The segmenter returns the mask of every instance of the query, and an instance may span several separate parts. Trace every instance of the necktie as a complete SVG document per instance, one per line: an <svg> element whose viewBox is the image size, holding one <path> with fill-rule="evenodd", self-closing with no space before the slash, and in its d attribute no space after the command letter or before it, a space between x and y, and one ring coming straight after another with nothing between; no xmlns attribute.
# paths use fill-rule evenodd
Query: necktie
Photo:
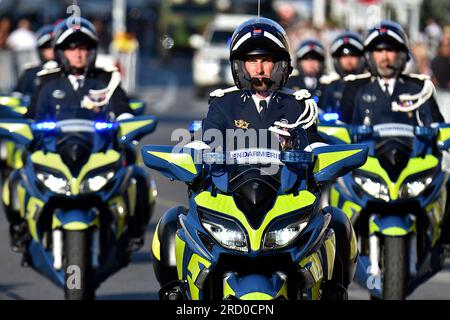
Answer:
<svg viewBox="0 0 450 320"><path fill-rule="evenodd" d="M77 84L77 89L75 90L80 90L83 85L83 79L79 78L76 80Z"/></svg>
<svg viewBox="0 0 450 320"><path fill-rule="evenodd" d="M389 84L388 82L384 82L384 90L385 94L389 97L391 96L389 89Z"/></svg>
<svg viewBox="0 0 450 320"><path fill-rule="evenodd" d="M267 101L263 100L262 99L259 103L260 108L260 112L259 114L261 119L263 119L264 116L267 110Z"/></svg>

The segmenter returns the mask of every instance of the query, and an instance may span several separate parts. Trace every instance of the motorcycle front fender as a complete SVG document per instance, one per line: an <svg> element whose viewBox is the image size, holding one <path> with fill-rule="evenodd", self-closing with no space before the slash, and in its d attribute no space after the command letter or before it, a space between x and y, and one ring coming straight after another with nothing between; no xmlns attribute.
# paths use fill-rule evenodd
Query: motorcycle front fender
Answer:
<svg viewBox="0 0 450 320"><path fill-rule="evenodd" d="M373 216L370 222L369 228L370 234L379 233L386 236L405 236L412 232L414 227L414 224L410 217L407 216L403 217L396 215L384 215L382 216Z"/></svg>
<svg viewBox="0 0 450 320"><path fill-rule="evenodd" d="M97 215L95 211L91 210L87 211L75 209L76 210L62 211L58 211L54 216L53 228L60 227L65 230L76 231L80 231L85 230L98 223Z"/></svg>
<svg viewBox="0 0 450 320"><path fill-rule="evenodd" d="M224 299L228 299L232 297L242 300L273 300L281 298L287 299L287 278L280 273L276 272L270 277L264 275L256 274L247 275L239 278L235 273L230 273L224 278L223 295Z"/></svg>

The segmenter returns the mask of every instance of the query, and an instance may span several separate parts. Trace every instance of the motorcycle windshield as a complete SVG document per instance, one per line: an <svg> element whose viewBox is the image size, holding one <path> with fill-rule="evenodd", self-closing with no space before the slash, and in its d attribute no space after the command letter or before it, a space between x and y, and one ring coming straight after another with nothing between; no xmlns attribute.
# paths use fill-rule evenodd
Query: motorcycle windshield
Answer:
<svg viewBox="0 0 450 320"><path fill-rule="evenodd" d="M79 173L81 169L87 162L92 154L106 150L113 141L113 125L109 123L102 123L78 119L73 119L56 122L54 126L54 132L49 134L45 135L44 142L50 151L58 153L63 161L70 169L75 176ZM54 125L48 125L51 129Z"/></svg>
<svg viewBox="0 0 450 320"><path fill-rule="evenodd" d="M237 165L233 165L228 168L228 186L237 206L241 211L246 213L247 218L252 227L257 228L262 222L265 215L273 206L276 200L281 183L280 178L281 166L274 164L270 165L264 164L241 164Z"/></svg>
<svg viewBox="0 0 450 320"><path fill-rule="evenodd" d="M374 126L374 132L376 132L378 137L375 144L375 155L378 159L381 165L386 171L392 181L397 181L402 171L404 170L408 163L413 151L414 129L412 126L401 124L383 124L385 125Z"/></svg>

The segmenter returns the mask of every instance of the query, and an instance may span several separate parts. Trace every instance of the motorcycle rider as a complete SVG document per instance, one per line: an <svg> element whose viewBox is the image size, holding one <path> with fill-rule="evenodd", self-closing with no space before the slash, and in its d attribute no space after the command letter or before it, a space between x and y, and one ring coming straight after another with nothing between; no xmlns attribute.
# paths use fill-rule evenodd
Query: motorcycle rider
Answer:
<svg viewBox="0 0 450 320"><path fill-rule="evenodd" d="M364 50L370 73L361 75L351 75L347 77L347 83L341 101L341 120L347 123L352 123L358 125L373 125L392 122L401 123L417 126L428 126L433 123L445 122L434 97L434 85L427 75L407 74L402 73L410 56L407 36L400 25L391 21L383 21L368 31L364 41ZM447 200L446 211L443 220L441 242L448 247L450 240L449 200Z"/></svg>
<svg viewBox="0 0 450 320"><path fill-rule="evenodd" d="M324 144L316 131L317 107L307 90L295 91L284 87L291 70L288 40L285 31L274 21L264 18L246 20L234 31L230 47L230 59L233 76L236 86L228 89L219 89L211 93L209 109L203 124L203 142L210 144L211 150L216 137L208 135L209 130L217 130L223 134L226 130L269 130L280 135L285 134L287 129L294 137L296 128L307 131L303 136L309 140L297 145L308 150ZM348 246L354 234L351 224L342 212L333 211L331 225L336 233L338 250L333 280L323 285L323 298L345 298L347 287L353 278L356 260L350 260L349 250ZM161 286L168 286L177 279L177 274L174 256L174 240L177 229L178 216L186 211L183 207L176 207L166 212L161 219L156 230L160 243L153 242L153 246L161 246L157 257L152 249L155 274ZM235 146L231 145L227 141L221 146L228 151Z"/></svg>
<svg viewBox="0 0 450 320"><path fill-rule="evenodd" d="M210 94L209 109L203 124L203 140L209 144L208 129L219 129L225 138L227 129L241 129L250 130L268 129L278 134L283 133L279 130L294 127L287 124L299 124L303 122L303 126L306 131L308 142L312 147L320 145L323 141L317 133L316 119L317 115L317 105L307 90L296 91L283 88L292 70L290 63L289 45L283 33L285 31L271 20L261 18L257 20L250 20L235 31L231 44L230 57L232 72L236 86L228 89L219 89ZM268 39L267 33L273 35L277 40ZM250 38L246 39L246 34L251 34Z"/></svg>
<svg viewBox="0 0 450 320"><path fill-rule="evenodd" d="M95 28L88 20L80 17L80 24L74 24L73 20L67 19L61 22L55 27L54 34L53 48L57 65L51 65L39 72L38 76L40 84L36 92L33 96L26 117L39 121L48 119L55 120L68 117L93 119L107 115L115 118L121 115L121 118L132 117L132 111L129 106L127 97L120 85L120 74L114 67L109 70L96 68L95 64L97 53L98 40Z"/></svg>
<svg viewBox="0 0 450 320"><path fill-rule="evenodd" d="M54 54L53 50L52 45L54 26L50 24L42 26L36 33L37 41L37 47L40 63L36 65L32 65L27 67L19 78L18 82L14 90L15 92L19 92L26 96L31 96L33 93L37 85L37 74L43 67L47 62L54 60Z"/></svg>
<svg viewBox="0 0 450 320"><path fill-rule="evenodd" d="M321 80L325 70L325 49L322 43L315 39L306 39L300 43L295 55L297 60L296 62L299 75L291 76L287 82L286 87L296 89L294 90L307 89L312 94L317 104L322 96L325 84Z"/></svg>
<svg viewBox="0 0 450 320"><path fill-rule="evenodd" d="M354 32L346 31L337 36L332 43L330 47L330 52L333 59L334 68L338 75L325 76L328 83L319 102L319 107L323 112L330 113L339 113L339 105L345 84L345 77L351 74L360 74L364 72L366 65L364 55L364 46L361 38L359 34Z"/></svg>
<svg viewBox="0 0 450 320"><path fill-rule="evenodd" d="M57 65L48 65L38 73L39 86L33 95L31 104L25 117L39 121L55 121L78 118L92 120L124 119L133 117L126 94L120 86L120 74L114 69L109 70L95 68L96 55L98 40L95 28L87 19L80 18L79 24L73 24L73 19L67 19L59 23L54 30L53 46ZM150 217L149 198L148 191L143 194L138 194L135 212L131 216L128 227L129 249L133 251L139 249L143 244L147 225ZM28 238L25 221L20 216L18 209L12 205L5 208L10 225L10 238L13 251L20 252L24 251ZM134 177L138 184L145 184L146 188L136 188L144 190L150 190L148 178L143 169ZM18 179L11 178L8 182L12 194ZM10 199L14 199L13 194Z"/></svg>
<svg viewBox="0 0 450 320"><path fill-rule="evenodd" d="M364 51L370 73L359 75L351 75L346 78L347 81L340 104L341 108L341 120L347 123L371 125L390 122L402 123L414 125L428 125L434 122L443 122L443 119L433 95L434 87L428 76L402 73L410 56L407 36L400 25L391 21L383 21L369 30L364 41Z"/></svg>

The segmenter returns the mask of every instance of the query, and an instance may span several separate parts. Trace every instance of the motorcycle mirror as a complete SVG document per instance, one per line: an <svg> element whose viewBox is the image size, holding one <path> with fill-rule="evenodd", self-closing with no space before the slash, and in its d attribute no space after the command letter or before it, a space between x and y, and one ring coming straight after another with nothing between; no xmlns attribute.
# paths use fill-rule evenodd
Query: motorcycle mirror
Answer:
<svg viewBox="0 0 450 320"><path fill-rule="evenodd" d="M148 116L140 116L122 120L118 120L119 128L118 136L120 142L126 144L131 142L134 140L139 140L144 136L152 132L156 129L157 123L157 117L146 115Z"/></svg>
<svg viewBox="0 0 450 320"><path fill-rule="evenodd" d="M309 165L314 162L314 157L313 153L302 150L288 150L290 151L285 151L281 152L280 159L288 168L294 171L307 169L308 165Z"/></svg>
<svg viewBox="0 0 450 320"><path fill-rule="evenodd" d="M33 123L29 120L23 119L3 119L0 123L0 137L5 139L10 140L18 144L24 145L28 145L34 138L31 125Z"/></svg>
<svg viewBox="0 0 450 320"><path fill-rule="evenodd" d="M439 149L443 151L448 151L450 147L450 124L441 124L437 129L437 137L436 142Z"/></svg>
<svg viewBox="0 0 450 320"><path fill-rule="evenodd" d="M346 174L355 169L363 165L367 161L368 151L368 146L360 144L342 145L338 145L319 147L312 150L315 156L315 161L313 171L315 182L318 183L328 182Z"/></svg>
<svg viewBox="0 0 450 320"><path fill-rule="evenodd" d="M160 172L162 174L170 179L186 182L191 182L200 174L202 166L201 156L203 152L192 148L180 148L169 146L148 145L143 147L141 151L145 165Z"/></svg>

